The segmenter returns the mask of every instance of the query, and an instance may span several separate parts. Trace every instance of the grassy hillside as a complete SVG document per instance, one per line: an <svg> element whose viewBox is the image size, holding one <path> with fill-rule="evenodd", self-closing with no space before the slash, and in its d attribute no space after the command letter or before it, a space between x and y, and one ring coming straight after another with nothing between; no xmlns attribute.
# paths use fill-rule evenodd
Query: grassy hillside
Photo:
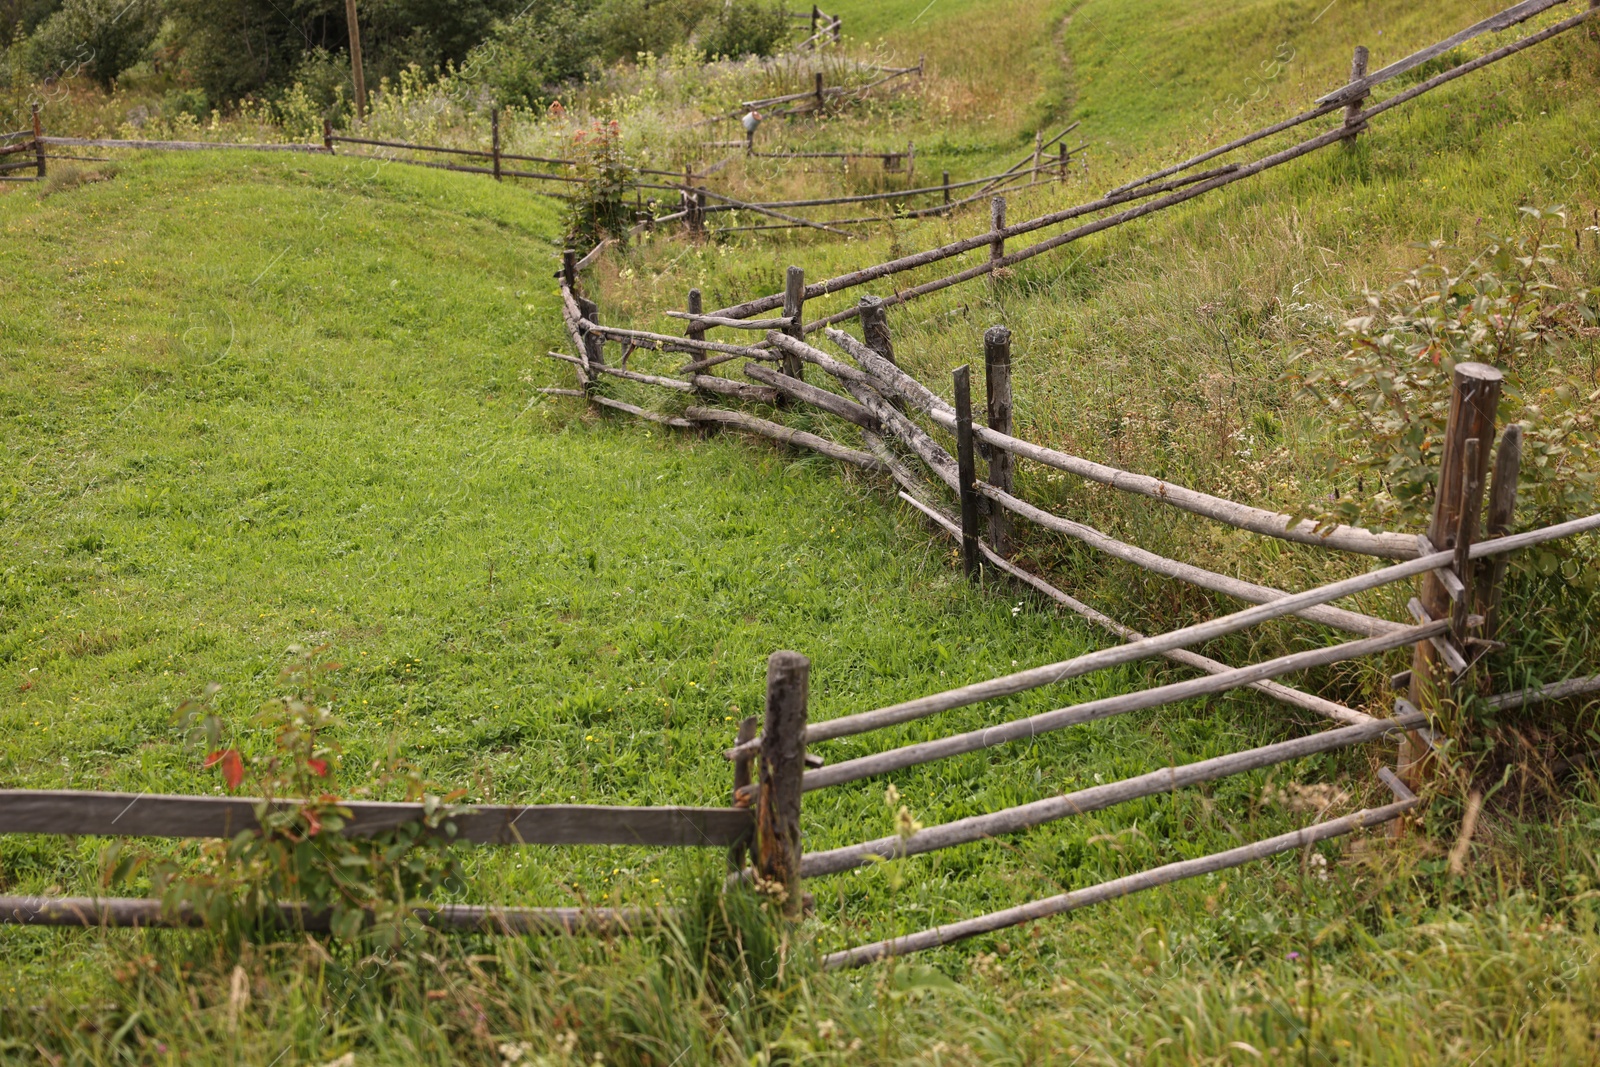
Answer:
<svg viewBox="0 0 1600 1067"><path fill-rule="evenodd" d="M253 715L295 646L331 645L348 779L393 746L471 800L720 803L731 777L718 753L739 717L759 710L764 655L787 646L813 657L812 715L827 718L1068 655L1104 640L1004 585L976 590L960 579L949 547L872 480L731 435L699 439L600 416L535 389L571 379L541 353L563 344L550 281L560 224L548 202L476 177L329 159L151 157L0 193L0 446L0 785L174 791L218 789L170 720L175 703L215 680L231 741L259 753L271 739ZM0 929L0 1060L22 1062L777 1063L1593 1062L1600 785L1512 763L1461 876L1443 858L1461 810L1448 792L1403 839L1368 838L1182 885L858 974L819 974L814 953L974 914L1276 833L1319 816L1310 782L1368 801L1375 748L1115 809L1021 836L815 882L816 914L785 939L778 975L719 971L726 944L693 924L652 941L444 938L370 957L336 944L238 948L213 935ZM1442 234L1470 248L1533 202L1591 211L1600 52L1576 35L1382 120L1360 142L1159 217L891 313L901 360L933 384L975 355L983 326L1005 321L1017 335L1019 417L1027 436L1207 489L1287 507L1320 492L1317 419L1282 376L1292 354L1317 349L1360 290L1415 260L1411 242ZM1084 119L1089 174L1012 198L1019 219L1283 114L1340 80L1358 38L1383 62L1491 9L1395 5L959 2L835 3L851 33L930 63L922 88L791 137L918 143L921 172L1009 163L1039 123ZM897 803L933 823L1293 735L1312 725L1248 693L1117 719L897 775L890 804L880 779L806 798L808 849L889 833ZM715 305L773 289L791 261L818 277L978 228L977 212L841 243L811 234L691 246L667 236L603 260L594 275L606 318L682 328L658 314L697 284ZM624 848L472 853L462 901L528 903L700 901L723 859ZM1345 565L1177 521L1172 513L1030 474L1026 493L1150 547L1261 580L1303 587ZM1024 558L1131 622L1163 625L1215 612L1222 604L1037 537ZM1593 594L1558 574L1520 576L1512 658L1554 673L1594 663ZM101 841L0 837L0 893L95 890ZM1147 683L1165 670L1139 666L874 736L871 747L948 733ZM1303 680L1378 710L1390 661ZM1240 660L1331 636L1285 625L1212 651ZM792 170L784 189L837 189L836 170ZM1592 241L1565 268L1599 279ZM869 751L849 740L824 746L831 761ZM1363 606L1399 617L1402 605L1378 595ZM186 847L142 845L187 863Z"/></svg>

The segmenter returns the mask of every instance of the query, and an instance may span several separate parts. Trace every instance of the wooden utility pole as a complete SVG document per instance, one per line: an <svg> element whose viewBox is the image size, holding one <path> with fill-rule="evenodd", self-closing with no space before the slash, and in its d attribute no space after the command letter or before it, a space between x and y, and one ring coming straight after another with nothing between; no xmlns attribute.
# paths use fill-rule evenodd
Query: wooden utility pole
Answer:
<svg viewBox="0 0 1600 1067"><path fill-rule="evenodd" d="M367 110L367 97L365 84L357 6L357 0L345 0L349 38L349 48L351 60L355 99L356 114L358 121L364 121Z"/></svg>
<svg viewBox="0 0 1600 1067"><path fill-rule="evenodd" d="M767 671L767 695L759 761L759 790L756 814L757 855L754 871L766 889L781 890L785 917L798 918L802 910L800 817L810 662L805 656L793 651L776 651L769 657Z"/></svg>
<svg viewBox="0 0 1600 1067"><path fill-rule="evenodd" d="M1462 362L1454 368L1451 402L1433 510L1426 538L1434 550L1455 550L1464 530L1469 535L1477 529L1475 517L1464 514L1474 508L1469 496L1474 484L1482 488L1495 434L1495 420L1504 375L1496 368L1479 362ZM1456 676L1444 657L1452 651L1448 637L1440 637L1439 645L1427 640L1415 645L1409 688L1410 702L1430 717L1436 715ZM1470 597L1470 577L1451 573L1452 582L1435 571L1423 576L1418 601L1424 614L1434 621L1452 616L1452 587L1458 596ZM1402 744L1399 765L1400 776L1414 789L1420 785L1427 748L1421 737L1413 731ZM1469 457L1473 462L1473 471L1466 470ZM1476 448L1468 449L1468 441L1476 442Z"/></svg>

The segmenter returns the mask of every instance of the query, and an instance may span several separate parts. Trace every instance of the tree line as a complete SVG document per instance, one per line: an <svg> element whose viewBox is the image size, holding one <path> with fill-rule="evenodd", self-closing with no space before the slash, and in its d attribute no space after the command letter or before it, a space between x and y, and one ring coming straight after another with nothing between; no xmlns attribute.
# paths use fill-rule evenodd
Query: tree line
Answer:
<svg viewBox="0 0 1600 1067"><path fill-rule="evenodd" d="M204 96L199 108L228 107L248 98L267 98L297 84L334 110L347 97L349 28L344 0L0 0L0 39L8 80L85 77L109 89L133 71L147 70L186 85ZM358 12L365 71L372 85L408 70L465 73L503 105L535 106L548 100L555 87L644 52L660 55L688 45L708 57L771 54L795 25L773 0L361 0Z"/></svg>

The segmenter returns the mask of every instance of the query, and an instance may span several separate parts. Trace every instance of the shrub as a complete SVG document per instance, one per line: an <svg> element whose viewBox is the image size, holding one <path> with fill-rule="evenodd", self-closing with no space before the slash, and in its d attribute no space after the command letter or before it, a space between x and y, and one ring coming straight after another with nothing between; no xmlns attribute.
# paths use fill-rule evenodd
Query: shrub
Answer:
<svg viewBox="0 0 1600 1067"><path fill-rule="evenodd" d="M39 77L50 78L83 73L105 88L111 87L124 71L145 59L161 25L162 13L156 0L69 0L37 28L28 43L33 69Z"/></svg>
<svg viewBox="0 0 1600 1067"><path fill-rule="evenodd" d="M757 3L735 2L722 7L719 12L704 22L699 31L699 48L710 59L721 57L738 58L748 55L768 56L773 54L786 39L791 25L785 5L769 6Z"/></svg>
<svg viewBox="0 0 1600 1067"><path fill-rule="evenodd" d="M364 933L381 944L395 944L414 921L412 912L430 893L461 880L451 846L460 793L436 796L410 767L393 758L374 767L377 781L360 795L399 782L408 801L423 803L424 817L368 837L347 837L340 832L351 814L336 792L342 753L326 736L337 723L329 711L333 696L328 680L339 664L318 661L322 648L297 657L281 674L289 693L262 705L260 722L275 731L273 752L249 760L236 748L222 746L222 723L209 706L218 686L179 707L178 722L205 746L204 767L217 768L230 792L245 787L260 797L255 812L260 826L204 848L198 869L184 869L169 861L154 866L151 883L167 910L189 909L216 927L270 932L278 923L277 903L294 902L314 913L328 913L333 934L348 941ZM107 857L107 882L128 876L148 862L144 857L124 858L115 845Z"/></svg>
<svg viewBox="0 0 1600 1067"><path fill-rule="evenodd" d="M615 120L596 120L588 128L577 131L571 138L572 152L580 164L578 173L585 180L570 205L567 226L567 239L576 246L588 247L607 237L625 238L630 222L626 195L634 187L634 174L622 151L620 127Z"/></svg>
<svg viewBox="0 0 1600 1067"><path fill-rule="evenodd" d="M1600 442L1593 412L1599 397L1590 369L1569 356L1595 343L1597 294L1584 286L1559 283L1558 245L1546 239L1564 232L1565 214L1557 210L1523 209L1535 231L1496 240L1463 267L1451 264L1457 251L1438 241L1427 246L1427 260L1385 293L1367 293L1365 313L1347 320L1340 335L1346 350L1338 364L1302 376L1301 384L1322 410L1332 431L1325 460L1336 485L1345 491L1337 502L1318 501L1308 510L1328 521L1423 528L1429 520L1449 410L1452 372L1459 361L1487 362L1506 373L1498 424L1522 421L1525 432L1518 507L1525 518L1549 523L1593 510L1600 481Z"/></svg>
<svg viewBox="0 0 1600 1067"><path fill-rule="evenodd" d="M488 87L503 106L542 107L550 102L549 87L583 76L599 56L599 43L593 9L564 0L536 0L516 17L497 24L491 34L468 58L460 71L467 81Z"/></svg>

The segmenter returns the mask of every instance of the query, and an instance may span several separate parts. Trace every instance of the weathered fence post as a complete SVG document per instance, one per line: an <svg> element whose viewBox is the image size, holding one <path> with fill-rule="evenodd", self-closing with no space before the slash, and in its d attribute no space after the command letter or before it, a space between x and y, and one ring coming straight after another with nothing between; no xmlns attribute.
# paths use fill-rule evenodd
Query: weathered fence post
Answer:
<svg viewBox="0 0 1600 1067"><path fill-rule="evenodd" d="M1497 450L1485 534L1487 540L1507 536L1512 531L1520 468L1522 428L1520 424L1514 423L1506 428ZM1486 578L1475 586L1475 598L1479 614L1486 618L1481 635L1486 639L1494 640L1497 631L1501 589L1508 556L1501 554L1492 558Z"/></svg>
<svg viewBox="0 0 1600 1067"><path fill-rule="evenodd" d="M740 756L734 762L734 772L732 796L732 807L746 807L749 801L741 799L741 791L751 785L751 756ZM757 719L752 715L741 720L736 733L736 745L742 746L757 736ZM742 841L730 846L729 865L731 871L743 870L748 844Z"/></svg>
<svg viewBox="0 0 1600 1067"><path fill-rule="evenodd" d="M599 377L594 369L605 365L604 348L604 335L590 329L584 333L585 348L584 357L590 369L591 382ZM595 324L599 323L598 305L593 301L580 296L576 299L584 318Z"/></svg>
<svg viewBox="0 0 1600 1067"><path fill-rule="evenodd" d="M502 181L501 158L500 109L496 106L491 112L492 156L493 176L496 181Z"/></svg>
<svg viewBox="0 0 1600 1067"><path fill-rule="evenodd" d="M783 313L788 322L782 332L798 340L804 340L803 314L805 294L804 271L802 267L790 265L786 272ZM804 364L798 355L785 351L783 355L782 369L785 374L795 378L804 378Z"/></svg>
<svg viewBox="0 0 1600 1067"><path fill-rule="evenodd" d="M1011 436L1013 427L1013 410L1011 364L1011 333L1005 326L993 326L984 333L987 419L989 429ZM989 449L989 483L1010 494L1013 490L1015 458L1011 452L991 445ZM1009 515L1003 508L991 504L989 508L989 537L993 550L1001 556L1009 556L1011 551L1011 531Z"/></svg>
<svg viewBox="0 0 1600 1067"><path fill-rule="evenodd" d="M823 115L825 107L824 84L824 76L820 71L815 73L814 88L816 103L816 111L819 118Z"/></svg>
<svg viewBox="0 0 1600 1067"><path fill-rule="evenodd" d="M1069 174L1070 160L1070 151L1064 141L1058 145L1059 165L1059 180L1065 182Z"/></svg>
<svg viewBox="0 0 1600 1067"><path fill-rule="evenodd" d="M801 914L802 900L800 871L802 852L800 821L810 661L794 651L776 651L768 659L765 717L761 741L756 819L757 846L756 875L766 890L780 890L784 916L794 919Z"/></svg>
<svg viewBox="0 0 1600 1067"><path fill-rule="evenodd" d="M325 117L323 120L323 142L326 153L333 154L334 150L334 143L332 129L331 120Z"/></svg>
<svg viewBox="0 0 1600 1067"><path fill-rule="evenodd" d="M692 288L688 291L687 310L690 315L700 315L703 311L703 298L701 290L697 288ZM706 330L691 319L685 335L691 340L704 341Z"/></svg>
<svg viewBox="0 0 1600 1067"><path fill-rule="evenodd" d="M893 365L895 361L891 334L886 312L882 299L876 296L867 295L860 298L859 303L864 343L875 352Z"/></svg>
<svg viewBox="0 0 1600 1067"><path fill-rule="evenodd" d="M562 275L563 281L568 290L572 292L575 298L577 297L576 250L572 248L565 248L562 254Z"/></svg>
<svg viewBox="0 0 1600 1067"><path fill-rule="evenodd" d="M811 11L810 30L810 36L807 43L810 49L815 50L815 39L818 33L818 28L821 16L820 9L814 4Z"/></svg>
<svg viewBox="0 0 1600 1067"><path fill-rule="evenodd" d="M1366 126L1359 118L1367 95L1364 91L1348 103L1344 111L1344 126L1346 133L1346 146L1352 145L1357 134ZM1367 74L1369 55L1367 47L1357 45L1354 51L1351 67L1350 80L1353 84Z"/></svg>
<svg viewBox="0 0 1600 1067"><path fill-rule="evenodd" d="M1034 145L1032 163L1032 180L1037 181L1040 166L1043 147L1043 142L1042 131L1036 131L1034 141Z"/></svg>
<svg viewBox="0 0 1600 1067"><path fill-rule="evenodd" d="M43 140L43 129L39 104L34 103L31 110L36 159L36 169L37 177L42 180L47 174L46 150Z"/></svg>
<svg viewBox="0 0 1600 1067"><path fill-rule="evenodd" d="M997 234L1005 227L1006 213L1006 202L1004 196L995 196L991 204L991 229ZM991 242L990 253L991 263L1001 260L1005 254L1005 237L997 235Z"/></svg>
<svg viewBox="0 0 1600 1067"><path fill-rule="evenodd" d="M951 203L950 175L948 170L942 171L943 203L947 208Z"/></svg>
<svg viewBox="0 0 1600 1067"><path fill-rule="evenodd" d="M907 179L908 185L914 185L915 165L915 147L914 142L908 141L907 152Z"/></svg>
<svg viewBox="0 0 1600 1067"><path fill-rule="evenodd" d="M833 43L837 44L841 42L842 22L842 15L835 15L832 22L831 33Z"/></svg>
<svg viewBox="0 0 1600 1067"><path fill-rule="evenodd" d="M964 365L953 371L953 387L955 403L958 452L958 486L961 514L961 536L964 570L969 579L976 579L981 565L981 555L979 545L979 524L981 517L981 504L974 487L976 478L970 387L970 366Z"/></svg>
<svg viewBox="0 0 1600 1067"><path fill-rule="evenodd" d="M1462 584L1451 610L1452 634L1457 644L1465 649L1467 643L1467 617L1473 601L1473 565L1469 554L1472 543L1477 539L1485 478L1484 463L1488 450L1478 438L1470 438L1464 444L1462 501L1454 544L1453 571Z"/></svg>
<svg viewBox="0 0 1600 1067"><path fill-rule="evenodd" d="M1469 503L1465 498L1470 479L1465 474L1469 440L1478 441L1476 478L1481 486L1490 446L1495 436L1495 421L1503 376L1497 368L1478 362L1462 362L1454 368L1451 401L1433 510L1426 538L1436 551L1454 549L1461 528L1462 512ZM1412 704L1430 716L1438 712L1441 696L1449 687L1452 673L1431 641L1423 641L1414 646L1409 695ZM1424 575L1418 600L1429 619L1442 619L1451 613L1452 599L1447 583L1435 571ZM1402 745L1399 763L1400 776L1413 788L1420 784L1426 747L1420 736L1410 732Z"/></svg>

